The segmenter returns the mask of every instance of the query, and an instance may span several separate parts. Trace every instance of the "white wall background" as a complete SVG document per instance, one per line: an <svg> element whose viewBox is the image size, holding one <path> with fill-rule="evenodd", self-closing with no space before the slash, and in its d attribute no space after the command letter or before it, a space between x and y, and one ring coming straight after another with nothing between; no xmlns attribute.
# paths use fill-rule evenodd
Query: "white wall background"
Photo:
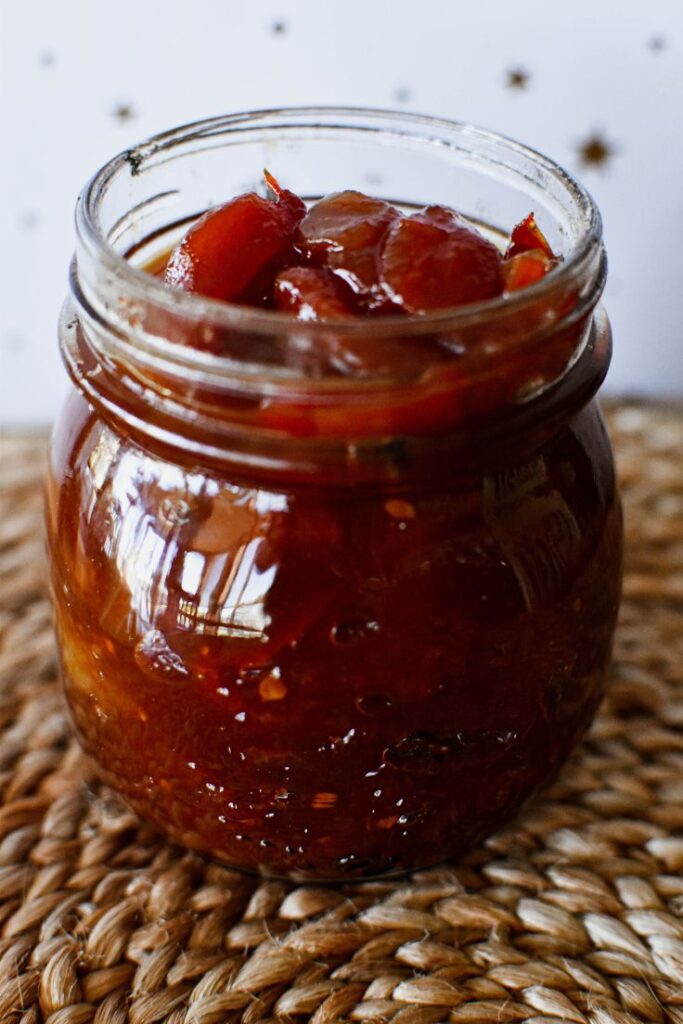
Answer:
<svg viewBox="0 0 683 1024"><path fill-rule="evenodd" d="M0 0L0 97L3 139L0 178L0 423L47 423L57 411L67 383L57 353L55 325L73 243L72 208L80 186L94 169L116 152L159 130L208 115L261 106L316 103L362 104L409 109L472 121L513 136L547 153L582 177L602 208L611 267L607 301L615 330L615 356L608 384L613 392L683 394L683 128L683 3L676 0L577 0L562 4L539 0L263 0L247 4L230 0L122 0L109 4L91 0ZM580 149L595 138L609 152L603 164L586 163ZM522 86L510 84L510 73L522 72Z"/></svg>

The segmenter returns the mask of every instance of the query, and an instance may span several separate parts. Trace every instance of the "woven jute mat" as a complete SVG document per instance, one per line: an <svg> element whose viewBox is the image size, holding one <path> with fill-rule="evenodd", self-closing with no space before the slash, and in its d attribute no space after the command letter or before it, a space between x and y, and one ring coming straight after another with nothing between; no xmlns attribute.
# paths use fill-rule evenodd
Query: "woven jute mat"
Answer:
<svg viewBox="0 0 683 1024"><path fill-rule="evenodd" d="M404 879L336 887L306 887L250 878L165 843L98 784L73 740L56 680L42 535L40 482L45 439L7 436L0 446L0 1016L1 1024L154 1024L223 1024L291 1021L497 1024L508 1021L600 1023L683 1021L683 412L656 406L625 405L609 410L626 507L627 557L624 600L608 697L588 738L555 784L518 819L461 861Z"/></svg>

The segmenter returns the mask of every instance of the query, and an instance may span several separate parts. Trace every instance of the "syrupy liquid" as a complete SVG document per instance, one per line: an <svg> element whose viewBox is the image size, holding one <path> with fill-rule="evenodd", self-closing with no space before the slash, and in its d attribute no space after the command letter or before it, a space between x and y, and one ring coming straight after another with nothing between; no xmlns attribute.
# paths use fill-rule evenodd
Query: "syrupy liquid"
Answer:
<svg viewBox="0 0 683 1024"><path fill-rule="evenodd" d="M66 692L80 736L110 781L140 813L173 838L249 870L308 878L340 879L406 870L454 855L509 816L554 773L587 725L602 695L620 590L621 520L608 441L594 404L584 410L540 446L502 465L491 456L492 471L467 478L447 467L434 479L359 487L291 482L251 483L156 453L103 421L80 397L72 399L60 423L53 450L48 519L56 611Z"/></svg>

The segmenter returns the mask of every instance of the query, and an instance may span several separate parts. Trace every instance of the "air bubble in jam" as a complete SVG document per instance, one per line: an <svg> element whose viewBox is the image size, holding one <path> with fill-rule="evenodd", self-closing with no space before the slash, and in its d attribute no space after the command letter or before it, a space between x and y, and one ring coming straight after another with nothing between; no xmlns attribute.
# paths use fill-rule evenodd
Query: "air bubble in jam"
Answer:
<svg viewBox="0 0 683 1024"><path fill-rule="evenodd" d="M361 713L369 717L378 718L390 715L394 708L394 703L387 695L380 693L372 693L360 696L355 700L356 706Z"/></svg>
<svg viewBox="0 0 683 1024"><path fill-rule="evenodd" d="M343 646L363 640L380 631L380 624L375 620L358 616L341 621L330 630L330 637L333 643Z"/></svg>
<svg viewBox="0 0 683 1024"><path fill-rule="evenodd" d="M140 670L148 677L158 682L176 684L185 682L189 676L189 672L182 659L178 653L172 649L161 631L154 629L146 632L142 639L137 643L134 653L135 662Z"/></svg>

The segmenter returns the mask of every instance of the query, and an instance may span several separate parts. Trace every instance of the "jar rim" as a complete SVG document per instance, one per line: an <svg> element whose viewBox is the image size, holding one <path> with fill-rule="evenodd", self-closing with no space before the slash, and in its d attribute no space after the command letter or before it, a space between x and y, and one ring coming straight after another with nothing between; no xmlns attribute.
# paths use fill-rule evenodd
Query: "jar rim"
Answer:
<svg viewBox="0 0 683 1024"><path fill-rule="evenodd" d="M496 298L409 316L391 315L369 321L365 318L331 319L319 322L296 321L296 332L310 338L332 331L340 337L365 336L398 338L442 331L452 331L516 314L526 307L545 299L557 288L576 277L601 244L602 226L601 214L587 189L559 164L534 149L501 134L468 123L416 113L379 108L336 106L304 106L260 109L202 119L157 134L112 158L90 178L78 198L76 209L77 242L84 252L134 293L144 292L144 300L169 313L196 322L206 321L219 328L238 329L257 334L279 332L293 328L292 313L256 308L214 299L170 287L153 275L135 266L115 249L102 225L99 205L116 175L125 169L137 176L148 161L163 159L166 152L176 146L242 127L256 127L275 118L282 129L293 119L298 127L352 128L351 120L369 118L381 122L384 135L460 149L458 138L497 146L528 161L560 183L574 203L580 228L578 239L566 257L543 278L525 288ZM215 372L223 362L235 372L232 359L195 350L182 356L184 366L194 362L199 370L210 362ZM180 346L157 339L160 354L170 358ZM277 369L268 365L268 376Z"/></svg>
<svg viewBox="0 0 683 1024"><path fill-rule="evenodd" d="M588 402L601 383L610 361L609 329L594 314L607 274L600 213L586 189L555 162L528 147L487 130L449 120L382 109L319 106L266 109L215 117L168 130L113 158L90 179L77 204L77 247L60 328L61 355L76 386L106 417L123 420L130 431L224 461L271 469L295 458L311 473L323 457L327 466L357 464L371 475L395 437L414 455L441 436L450 453L463 439L517 431ZM509 296L421 315L304 322L289 314L217 301L169 287L130 259L196 216L185 207L185 218L166 219L169 203L175 203L175 170L164 166L175 159L251 142L300 146L317 141L384 148L393 160L395 153L418 155L417 185L423 158L447 170L465 168L472 173L470 194L476 220L478 180L512 183L516 197L534 201L549 213L556 233L568 241L562 262L538 282ZM355 340L380 357L376 373L340 373L315 361L315 354L353 346ZM382 365L385 342L426 343L424 365L413 371ZM486 223L495 231L506 207L493 205ZM206 350L216 331L223 351L219 356ZM312 164L313 180L305 195L314 195L319 171ZM151 176L135 185L135 176L149 171Z"/></svg>

